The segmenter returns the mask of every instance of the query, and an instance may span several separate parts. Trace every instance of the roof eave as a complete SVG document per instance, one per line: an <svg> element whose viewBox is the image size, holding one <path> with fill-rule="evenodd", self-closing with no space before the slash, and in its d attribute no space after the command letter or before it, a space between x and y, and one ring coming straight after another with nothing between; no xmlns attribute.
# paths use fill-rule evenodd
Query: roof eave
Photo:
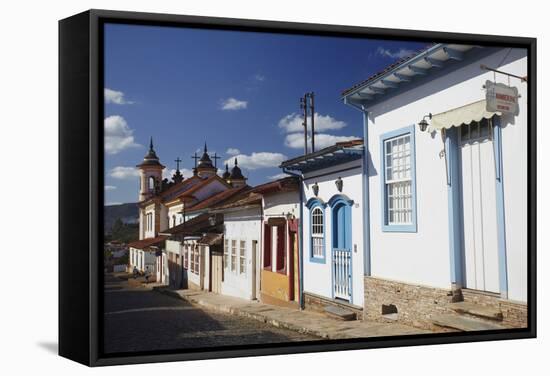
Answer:
<svg viewBox="0 0 550 376"><path fill-rule="evenodd" d="M389 93L393 92L400 89L405 85L416 78L428 75L435 70L433 68L439 69L444 67L454 60L462 60L464 53L472 49L470 48L463 50L465 51L453 49L452 46L467 46L457 44L439 43L400 63L382 74L378 75L367 81L343 92L341 97L345 104L356 106L364 106L378 101ZM447 58L444 60L434 59L433 55L442 51ZM419 67L414 64L420 64L424 67ZM404 76L403 71L409 72Z"/></svg>

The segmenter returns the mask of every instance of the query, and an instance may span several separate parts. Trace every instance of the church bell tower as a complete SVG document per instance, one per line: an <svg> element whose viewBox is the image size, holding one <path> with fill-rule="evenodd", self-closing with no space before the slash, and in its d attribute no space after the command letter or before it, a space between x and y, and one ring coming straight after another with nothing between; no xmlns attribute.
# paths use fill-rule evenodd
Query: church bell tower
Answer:
<svg viewBox="0 0 550 376"><path fill-rule="evenodd" d="M165 166L161 164L157 155L153 147L153 140L151 136L149 150L140 164L136 166L139 170L140 177L140 181L139 202L143 201L159 193L162 182L162 172Z"/></svg>

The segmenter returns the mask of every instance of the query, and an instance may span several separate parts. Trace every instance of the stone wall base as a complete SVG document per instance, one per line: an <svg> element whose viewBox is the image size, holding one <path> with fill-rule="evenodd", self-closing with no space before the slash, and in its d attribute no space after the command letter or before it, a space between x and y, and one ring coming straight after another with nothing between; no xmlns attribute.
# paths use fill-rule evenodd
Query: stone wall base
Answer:
<svg viewBox="0 0 550 376"><path fill-rule="evenodd" d="M347 303L348 302L339 301L328 298L315 294L307 292L303 292L304 302L304 309L324 314L326 306L333 306L340 307L347 310L351 311L355 313L358 320L363 320L363 310L361 307Z"/></svg>
<svg viewBox="0 0 550 376"><path fill-rule="evenodd" d="M464 298L464 301L478 304L480 305L499 309L502 313L503 316L502 325L512 328L526 328L527 326L528 309L526 304L500 298L500 296L492 294L488 294L476 291L466 289L462 289L462 294Z"/></svg>
<svg viewBox="0 0 550 376"><path fill-rule="evenodd" d="M452 292L450 287L448 290L444 289L421 286L372 277L365 277L364 282L365 299L364 316L364 320L371 320L381 322L387 322L391 321L439 332L446 331L440 327L434 325L430 320L433 315L451 312L449 306L452 302Z"/></svg>
<svg viewBox="0 0 550 376"><path fill-rule="evenodd" d="M381 322L396 322L438 332L451 331L432 324L432 316L442 314L457 314L451 307L457 296L457 292L450 287L446 289L415 285L373 277L364 277L364 284L365 297L364 302L364 319ZM462 289L461 293L464 301L500 309L503 315L503 320L500 324L507 327L527 327L527 308L525 304L502 299L498 296L471 291Z"/></svg>

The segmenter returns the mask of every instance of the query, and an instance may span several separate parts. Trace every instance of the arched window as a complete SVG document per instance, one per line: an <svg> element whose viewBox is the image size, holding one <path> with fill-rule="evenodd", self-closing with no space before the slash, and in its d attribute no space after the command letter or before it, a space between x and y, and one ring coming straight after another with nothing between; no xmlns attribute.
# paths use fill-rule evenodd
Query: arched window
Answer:
<svg viewBox="0 0 550 376"><path fill-rule="evenodd" d="M324 213L320 206L315 206L311 212L311 256L314 258L324 258L325 253L324 248Z"/></svg>
<svg viewBox="0 0 550 376"><path fill-rule="evenodd" d="M310 232L310 262L325 263L326 258L325 245L325 211L326 203L317 197L307 200L306 206L310 212L309 216L310 224L309 228Z"/></svg>
<svg viewBox="0 0 550 376"><path fill-rule="evenodd" d="M155 187L155 178L152 176L151 175L148 179L148 190L150 191L154 191Z"/></svg>

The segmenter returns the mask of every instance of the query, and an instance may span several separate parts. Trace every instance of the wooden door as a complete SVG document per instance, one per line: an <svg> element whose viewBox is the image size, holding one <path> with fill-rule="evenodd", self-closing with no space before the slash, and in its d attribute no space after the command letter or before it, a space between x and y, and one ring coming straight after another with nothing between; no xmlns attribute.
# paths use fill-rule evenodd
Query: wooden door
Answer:
<svg viewBox="0 0 550 376"><path fill-rule="evenodd" d="M496 193L496 184L495 163L491 136L492 130L488 121L461 126L460 158L463 219L463 248L465 272L465 283L467 288L492 292L499 292L498 247Z"/></svg>
<svg viewBox="0 0 550 376"><path fill-rule="evenodd" d="M221 287L223 267L222 262L222 254L212 254L212 280L211 291L220 294L221 292Z"/></svg>

